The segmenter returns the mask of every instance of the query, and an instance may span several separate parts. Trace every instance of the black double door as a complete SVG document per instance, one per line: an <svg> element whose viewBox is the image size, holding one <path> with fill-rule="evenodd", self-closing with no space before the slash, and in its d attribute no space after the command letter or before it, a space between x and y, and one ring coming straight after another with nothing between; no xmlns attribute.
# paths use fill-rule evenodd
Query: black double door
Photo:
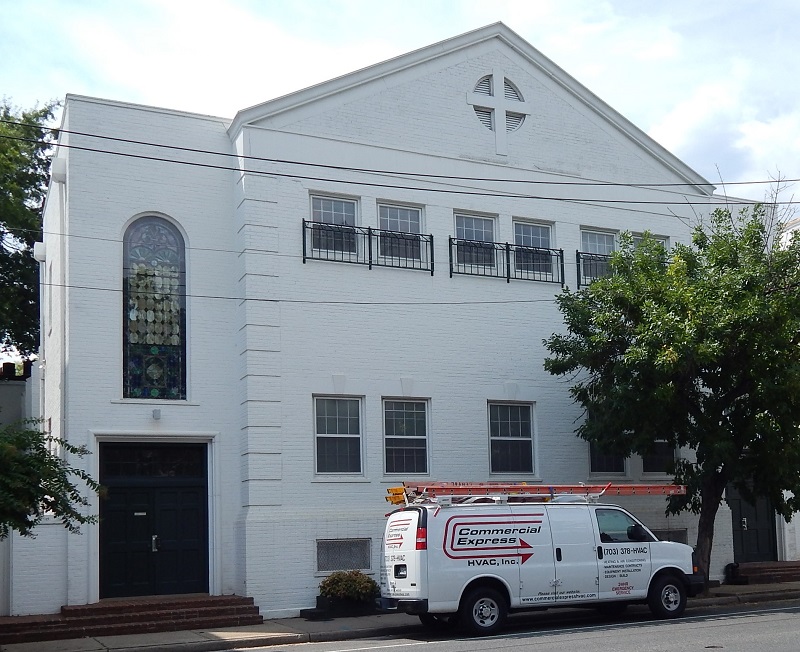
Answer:
<svg viewBox="0 0 800 652"><path fill-rule="evenodd" d="M726 490L728 504L731 509L734 552L734 562L750 562L773 561L777 560L776 522L776 512L767 498L757 498L754 504L745 500L733 486L729 485Z"/></svg>
<svg viewBox="0 0 800 652"><path fill-rule="evenodd" d="M107 496L101 501L100 518L100 598L208 592L208 495L206 446L191 444L125 444L107 443L100 446L100 481L107 489Z"/></svg>

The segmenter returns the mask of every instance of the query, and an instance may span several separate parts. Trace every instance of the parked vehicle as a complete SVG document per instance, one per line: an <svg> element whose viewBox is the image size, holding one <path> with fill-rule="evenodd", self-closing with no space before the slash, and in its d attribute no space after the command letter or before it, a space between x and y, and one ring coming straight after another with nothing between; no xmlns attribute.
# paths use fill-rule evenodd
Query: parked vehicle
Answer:
<svg viewBox="0 0 800 652"><path fill-rule="evenodd" d="M563 486L551 488L534 485L506 484L431 483L390 489L392 501L403 500L404 506L389 514L385 530L380 581L380 607L418 615L428 625L459 622L476 635L497 633L509 612L536 608L592 606L608 611L622 611L630 603L645 602L658 618L677 618L685 611L687 598L705 590L704 578L693 564L692 549L684 544L658 540L646 526L621 507L596 501L603 492L632 493L680 493L685 487L670 485Z"/></svg>

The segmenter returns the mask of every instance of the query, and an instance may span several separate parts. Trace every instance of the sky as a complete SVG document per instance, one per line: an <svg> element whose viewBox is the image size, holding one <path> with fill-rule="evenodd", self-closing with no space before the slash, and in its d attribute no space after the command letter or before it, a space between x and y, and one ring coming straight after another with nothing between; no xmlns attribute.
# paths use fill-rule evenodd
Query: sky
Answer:
<svg viewBox="0 0 800 652"><path fill-rule="evenodd" d="M800 178L800 52L795 39L800 23L800 0L478 0L15 0L0 0L0 96L23 109L73 93L232 118L237 111L498 21L501 21L721 190L724 183ZM768 185L727 185L730 195L762 199ZM780 199L792 200L800 182L790 185Z"/></svg>

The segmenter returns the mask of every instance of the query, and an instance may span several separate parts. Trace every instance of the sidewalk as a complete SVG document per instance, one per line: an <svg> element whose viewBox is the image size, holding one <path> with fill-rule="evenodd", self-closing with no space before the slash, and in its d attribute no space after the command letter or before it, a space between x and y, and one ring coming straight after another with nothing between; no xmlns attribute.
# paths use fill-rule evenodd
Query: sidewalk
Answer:
<svg viewBox="0 0 800 652"><path fill-rule="evenodd" d="M217 650L353 639L377 636L407 635L422 631L418 617L405 614L379 614L367 616L314 621L300 618L272 619L260 625L231 628L153 633L0 645L1 652L154 652L161 649L171 652L208 652ZM780 584L743 585L724 585L710 590L709 595L690 599L688 611L698 607L782 600L800 600L800 581Z"/></svg>

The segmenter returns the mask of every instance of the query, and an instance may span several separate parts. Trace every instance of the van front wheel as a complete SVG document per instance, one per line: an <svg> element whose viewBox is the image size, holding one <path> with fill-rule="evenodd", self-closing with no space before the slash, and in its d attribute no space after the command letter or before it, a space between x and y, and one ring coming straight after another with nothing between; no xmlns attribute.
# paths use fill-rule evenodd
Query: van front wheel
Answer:
<svg viewBox="0 0 800 652"><path fill-rule="evenodd" d="M504 623L507 613L507 606L504 597L496 590L489 588L478 588L469 593L464 600L461 616L462 623L467 630L476 635L490 635L496 633Z"/></svg>
<svg viewBox="0 0 800 652"><path fill-rule="evenodd" d="M667 574L655 580L651 586L648 596L648 606L655 617L665 619L676 618L682 615L685 609L687 601L687 594L683 583L677 578Z"/></svg>

